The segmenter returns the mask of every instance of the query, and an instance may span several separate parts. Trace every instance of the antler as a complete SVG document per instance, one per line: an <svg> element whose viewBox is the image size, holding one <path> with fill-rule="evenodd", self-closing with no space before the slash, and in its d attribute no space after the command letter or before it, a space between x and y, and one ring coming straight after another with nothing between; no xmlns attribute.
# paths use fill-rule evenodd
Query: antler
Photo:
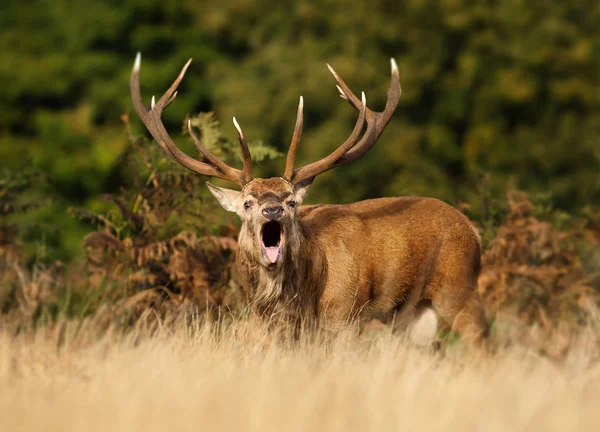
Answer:
<svg viewBox="0 0 600 432"><path fill-rule="evenodd" d="M187 69L191 63L191 59L185 64L177 78L157 103L153 95L150 110L144 106L141 95L139 77L141 62L141 54L138 53L133 67L130 84L131 95L134 107L138 115L152 136L165 152L181 165L196 173L226 179L243 187L247 183L252 180L252 165L249 150L240 127L234 117L234 123L238 132L243 158L243 171L231 167L214 155L204 147L201 141L195 134L191 126L192 122L188 121L188 129L197 149L209 163L199 161L182 152L174 143L162 123L161 114L175 99L177 95L177 89L183 78Z"/></svg>
<svg viewBox="0 0 600 432"><path fill-rule="evenodd" d="M383 112L375 112L366 107L366 98L363 92L359 100L329 64L327 65L337 82L337 86L341 97L349 102L360 113L355 126L350 136L344 143L328 156L318 161L294 170L295 156L302 131L302 98L299 105L297 120L293 138L288 154L284 178L292 183L297 184L307 179L311 179L324 172L339 166L344 165L359 159L367 153L374 145L389 122L398 104L401 93L398 70L395 60L391 58L391 81L388 93L386 105ZM363 129L366 120L366 131L361 139L357 142Z"/></svg>

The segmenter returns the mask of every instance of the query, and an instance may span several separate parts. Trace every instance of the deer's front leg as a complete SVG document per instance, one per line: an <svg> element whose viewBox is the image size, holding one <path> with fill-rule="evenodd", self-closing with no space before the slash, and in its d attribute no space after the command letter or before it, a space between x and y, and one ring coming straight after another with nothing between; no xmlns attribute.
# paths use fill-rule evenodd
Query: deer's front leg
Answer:
<svg viewBox="0 0 600 432"><path fill-rule="evenodd" d="M319 328L327 333L349 333L358 334L359 328L359 324L353 302L346 298L336 295L327 295L327 289L319 302L317 312Z"/></svg>

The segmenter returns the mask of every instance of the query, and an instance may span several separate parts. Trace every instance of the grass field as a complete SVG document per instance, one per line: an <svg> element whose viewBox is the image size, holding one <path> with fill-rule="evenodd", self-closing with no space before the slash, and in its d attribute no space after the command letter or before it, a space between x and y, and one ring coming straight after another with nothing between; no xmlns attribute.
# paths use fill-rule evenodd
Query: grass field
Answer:
<svg viewBox="0 0 600 432"><path fill-rule="evenodd" d="M83 323L63 322L15 337L6 330L0 331L0 431L71 431L234 430L257 431L280 430L458 430L462 431L569 430L596 430L600 421L600 327L592 323L579 337L563 361L556 362L521 345L509 342L510 326L498 324L494 340L498 352L487 358L477 358L464 352L457 343L435 353L407 345L401 337L383 331L358 338L344 337L290 343L264 340L256 330L251 337L241 335L241 321L218 331L216 325L138 325L124 333L87 321Z"/></svg>

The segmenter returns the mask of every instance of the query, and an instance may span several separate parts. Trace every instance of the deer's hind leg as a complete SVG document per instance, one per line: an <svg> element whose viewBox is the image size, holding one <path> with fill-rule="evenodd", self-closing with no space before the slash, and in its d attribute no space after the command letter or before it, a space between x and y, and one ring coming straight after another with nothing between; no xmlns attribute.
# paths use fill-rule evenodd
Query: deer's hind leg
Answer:
<svg viewBox="0 0 600 432"><path fill-rule="evenodd" d="M444 258L443 264L436 267L425 289L425 294L431 301L433 307L444 321L450 326L452 330L458 333L463 341L473 350L480 351L485 348L485 343L489 334L489 330L483 309L477 291L477 279L479 271L479 252L478 247L471 260L463 254L445 254L441 250L439 256Z"/></svg>
<svg viewBox="0 0 600 432"><path fill-rule="evenodd" d="M473 290L466 296L459 296L459 298L452 298L443 295L439 296L434 296L432 303L435 309L446 323L451 326L451 329L460 335L461 339L471 348L477 350L484 348L485 341L489 334L489 330L481 304L478 297L477 292Z"/></svg>

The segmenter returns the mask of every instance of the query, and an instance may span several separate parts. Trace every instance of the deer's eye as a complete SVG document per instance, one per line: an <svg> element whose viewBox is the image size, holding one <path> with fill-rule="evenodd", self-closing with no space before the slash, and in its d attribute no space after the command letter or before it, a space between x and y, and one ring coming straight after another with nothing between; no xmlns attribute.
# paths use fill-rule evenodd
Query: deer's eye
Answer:
<svg viewBox="0 0 600 432"><path fill-rule="evenodd" d="M252 203L250 201L246 201L244 204L244 209L247 210L250 208Z"/></svg>
<svg viewBox="0 0 600 432"><path fill-rule="evenodd" d="M295 208L296 206L296 202L292 200L288 202L288 206L291 208Z"/></svg>

